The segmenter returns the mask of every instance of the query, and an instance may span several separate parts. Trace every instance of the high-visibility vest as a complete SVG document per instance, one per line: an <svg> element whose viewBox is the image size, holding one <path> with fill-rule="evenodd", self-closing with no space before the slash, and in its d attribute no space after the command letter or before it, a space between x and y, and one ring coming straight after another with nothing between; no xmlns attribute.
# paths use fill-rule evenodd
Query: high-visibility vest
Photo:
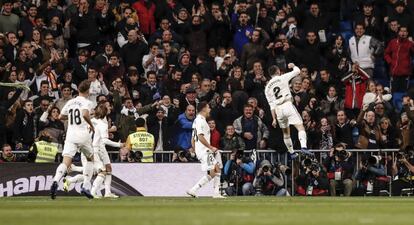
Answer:
<svg viewBox="0 0 414 225"><path fill-rule="evenodd" d="M55 158L57 153L58 153L58 145L54 143L42 141L37 141L39 142L35 142L35 143L37 150L37 154L36 158L35 163L51 163L55 162Z"/></svg>
<svg viewBox="0 0 414 225"><path fill-rule="evenodd" d="M141 162L154 162L153 156L154 140L154 136L144 130L142 131L138 131L129 135L130 142L132 147L131 151L141 151L143 156Z"/></svg>

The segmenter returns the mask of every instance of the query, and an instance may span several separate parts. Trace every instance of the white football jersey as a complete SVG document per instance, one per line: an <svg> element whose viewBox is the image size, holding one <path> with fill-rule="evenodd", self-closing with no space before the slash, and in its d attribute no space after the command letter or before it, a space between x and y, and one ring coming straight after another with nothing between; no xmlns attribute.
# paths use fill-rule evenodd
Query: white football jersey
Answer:
<svg viewBox="0 0 414 225"><path fill-rule="evenodd" d="M68 125L66 137L66 140L70 140L78 143L77 139L81 139L83 140L87 138L91 138L91 134L89 134L89 126L83 117L83 110L88 110L91 114L92 106L92 102L89 100L81 96L75 98L68 101L64 106L61 112L62 115L68 116Z"/></svg>
<svg viewBox="0 0 414 225"><path fill-rule="evenodd" d="M281 104L292 99L292 97L289 85L291 79L300 74L300 70L299 68L295 66L291 72L283 74L283 75L273 77L267 84L265 87L265 95L270 106L280 105Z"/></svg>
<svg viewBox="0 0 414 225"><path fill-rule="evenodd" d="M205 153L210 149L200 142L198 136L199 134L203 134L206 140L210 145L210 129L205 117L199 114L194 121L192 127L193 128L192 137L194 139L195 143L195 151L197 155L200 155Z"/></svg>
<svg viewBox="0 0 414 225"><path fill-rule="evenodd" d="M106 118L102 119L92 118L91 120L94 126L95 132L93 138L93 145L94 149L106 150L105 145L108 145L114 147L120 147L122 143L114 142L110 140L109 141L108 122Z"/></svg>

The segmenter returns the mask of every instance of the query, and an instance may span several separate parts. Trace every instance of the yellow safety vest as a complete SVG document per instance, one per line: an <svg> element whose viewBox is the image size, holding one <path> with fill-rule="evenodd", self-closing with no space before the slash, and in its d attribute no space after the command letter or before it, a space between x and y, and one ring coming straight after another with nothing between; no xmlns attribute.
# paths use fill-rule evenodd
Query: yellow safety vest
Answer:
<svg viewBox="0 0 414 225"><path fill-rule="evenodd" d="M142 162L154 162L153 156L154 142L154 136L143 129L144 130L137 129L137 132L130 134L129 137L130 143L132 147L132 151L138 151L142 152L143 157L141 161Z"/></svg>
<svg viewBox="0 0 414 225"><path fill-rule="evenodd" d="M35 142L35 143L37 150L37 154L36 158L35 163L51 163L55 162L55 158L57 153L58 153L58 146L57 144L43 141L37 141L39 142Z"/></svg>

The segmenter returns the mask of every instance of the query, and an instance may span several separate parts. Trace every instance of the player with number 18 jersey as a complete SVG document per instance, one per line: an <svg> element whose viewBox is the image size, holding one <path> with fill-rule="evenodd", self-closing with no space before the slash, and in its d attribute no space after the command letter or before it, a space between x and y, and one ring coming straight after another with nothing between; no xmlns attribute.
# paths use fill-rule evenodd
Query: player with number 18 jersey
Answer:
<svg viewBox="0 0 414 225"><path fill-rule="evenodd" d="M61 112L62 115L67 115L68 119L68 125L63 153L65 155L72 157L75 155L77 150L81 147L86 147L87 149L91 149L92 143L92 133L90 133L89 125L88 124L83 117L83 110L88 110L91 114L92 106L92 102L86 98L82 96L77 96L77 97L68 101L63 108ZM90 153L93 153L92 149Z"/></svg>

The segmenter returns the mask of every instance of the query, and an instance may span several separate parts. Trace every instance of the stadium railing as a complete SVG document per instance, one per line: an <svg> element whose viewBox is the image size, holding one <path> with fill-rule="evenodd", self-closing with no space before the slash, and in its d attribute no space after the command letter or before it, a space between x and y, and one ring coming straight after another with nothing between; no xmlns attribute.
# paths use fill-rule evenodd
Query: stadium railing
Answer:
<svg viewBox="0 0 414 225"><path fill-rule="evenodd" d="M285 181L285 188L290 189L292 195L295 195L295 177L298 173L297 169L300 167L300 163L304 159L302 155L299 155L299 160L290 161L286 152L281 153L275 150L244 150L245 157L251 156L254 151L256 152L256 161L264 160L264 159L268 160L273 164L278 162L288 166L292 169L292 173L290 179L284 179L292 181L289 183ZM354 171L358 171L360 166L360 162L362 155L380 155L383 157L388 158L390 155L392 160L394 160L395 154L400 149L347 149L346 151L353 153L351 157L355 166ZM157 151L153 153L157 163L171 163L174 155L174 151ZM318 163L322 164L324 159L329 155L330 150L319 150L315 149L310 151L315 154L315 158L318 162ZM225 150L221 150L223 161L230 158L231 151ZM119 151L108 151L112 159L118 158ZM29 151L14 151L15 154L27 154ZM297 164L293 164L296 162Z"/></svg>

